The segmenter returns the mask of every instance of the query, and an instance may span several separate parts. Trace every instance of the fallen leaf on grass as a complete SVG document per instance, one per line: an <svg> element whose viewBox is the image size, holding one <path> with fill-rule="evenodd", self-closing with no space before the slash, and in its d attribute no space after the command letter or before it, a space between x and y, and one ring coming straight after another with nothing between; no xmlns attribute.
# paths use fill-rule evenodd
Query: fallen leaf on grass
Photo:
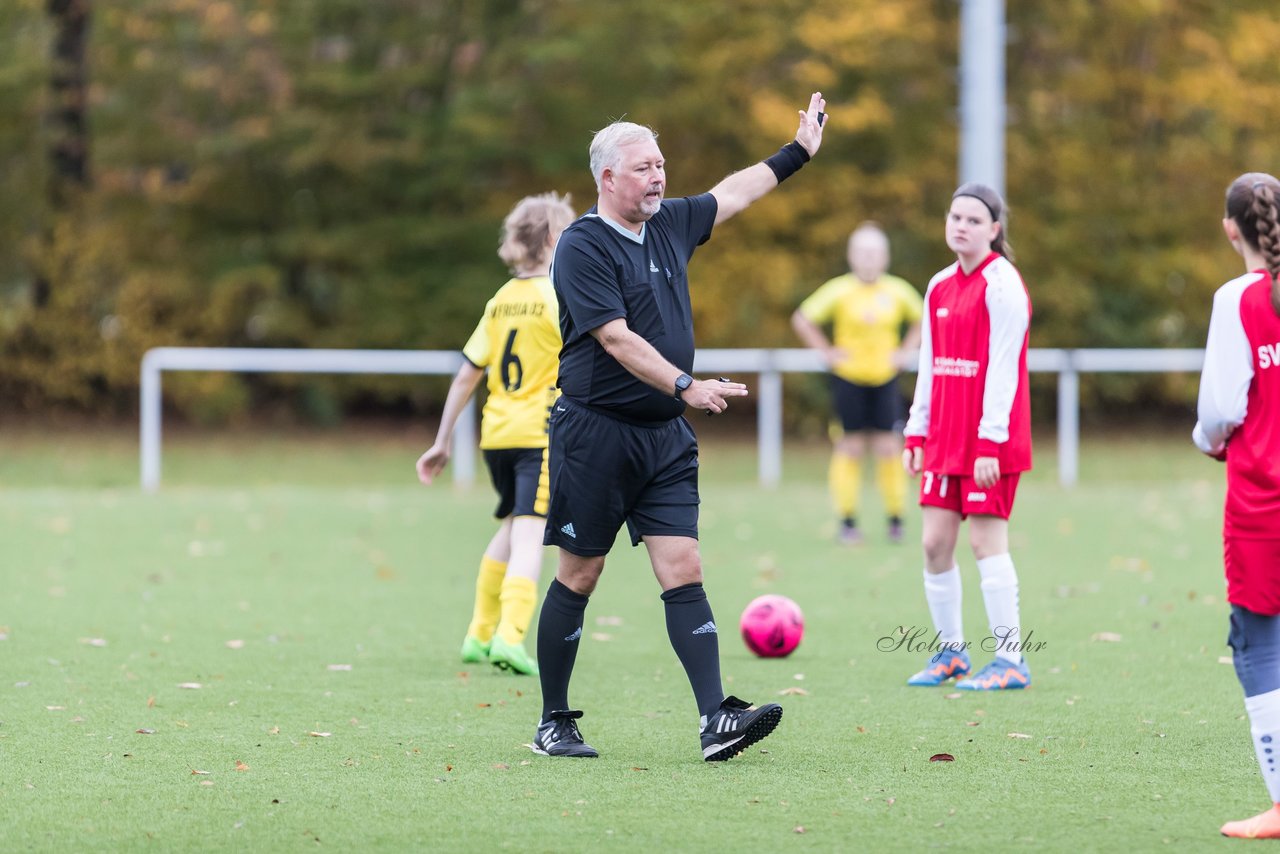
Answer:
<svg viewBox="0 0 1280 854"><path fill-rule="evenodd" d="M329 664L326 670L333 671L352 671L352 665L348 664Z"/></svg>
<svg viewBox="0 0 1280 854"><path fill-rule="evenodd" d="M781 696L808 696L809 692L805 689L796 686L792 686L777 692Z"/></svg>
<svg viewBox="0 0 1280 854"><path fill-rule="evenodd" d="M495 763L492 767L496 770L509 770L509 765L505 763Z"/></svg>
<svg viewBox="0 0 1280 854"><path fill-rule="evenodd" d="M191 773L192 775L207 776L211 774L209 771L203 770L192 769Z"/></svg>
<svg viewBox="0 0 1280 854"><path fill-rule="evenodd" d="M1008 733L1008 737L1016 739L1029 739L1033 737L1030 735L1016 732Z"/></svg>
<svg viewBox="0 0 1280 854"><path fill-rule="evenodd" d="M149 696L146 704L148 708L154 708L156 704L155 696Z"/></svg>
<svg viewBox="0 0 1280 854"><path fill-rule="evenodd" d="M953 755L946 753L938 753L930 757L930 762L951 762L955 761L955 757Z"/></svg>
<svg viewBox="0 0 1280 854"><path fill-rule="evenodd" d="M327 738L331 736L330 732L309 731L307 734L311 737Z"/></svg>
<svg viewBox="0 0 1280 854"><path fill-rule="evenodd" d="M864 726L859 725L855 727L856 732L860 734L865 734L867 731Z"/></svg>
<svg viewBox="0 0 1280 854"><path fill-rule="evenodd" d="M807 830L802 826L797 826L793 829L793 833L803 835Z"/></svg>
<svg viewBox="0 0 1280 854"><path fill-rule="evenodd" d="M968 721L967 723L966 721L966 726L975 727L980 725L980 722L974 721Z"/></svg>
<svg viewBox="0 0 1280 854"><path fill-rule="evenodd" d="M230 649L237 650L242 649L245 645L244 640L238 639L233 639L225 642L225 646Z"/></svg>
<svg viewBox="0 0 1280 854"><path fill-rule="evenodd" d="M947 694L943 698L949 700L958 699L963 696L961 692L955 692Z"/></svg>
<svg viewBox="0 0 1280 854"><path fill-rule="evenodd" d="M623 625L623 618L616 616L602 616L596 618L596 624L599 626L604 626L617 627Z"/></svg>
<svg viewBox="0 0 1280 854"><path fill-rule="evenodd" d="M485 702L481 702L476 704L478 708L490 708L492 704Z"/></svg>
<svg viewBox="0 0 1280 854"><path fill-rule="evenodd" d="M1123 637L1119 634L1111 632L1099 632L1092 634L1090 640L1097 642L1121 642Z"/></svg>
<svg viewBox="0 0 1280 854"><path fill-rule="evenodd" d="M177 685L179 689L196 690L201 689L203 685L197 682L184 682Z"/></svg>
<svg viewBox="0 0 1280 854"><path fill-rule="evenodd" d="M592 640L600 642L607 642L612 641L613 637L611 634L600 632L592 632L590 636Z"/></svg>
<svg viewBox="0 0 1280 854"><path fill-rule="evenodd" d="M896 798L891 797L885 800L887 805L892 805L896 802Z"/></svg>
<svg viewBox="0 0 1280 854"><path fill-rule="evenodd" d="M82 644L97 647L105 647L109 644L104 638L80 638L79 641Z"/></svg>
<svg viewBox="0 0 1280 854"><path fill-rule="evenodd" d="M634 766L630 770L637 772L643 772L650 770L646 767Z"/></svg>
<svg viewBox="0 0 1280 854"><path fill-rule="evenodd" d="M281 732L279 726L274 726L268 730L268 735L277 735Z"/></svg>
<svg viewBox="0 0 1280 854"><path fill-rule="evenodd" d="M250 770L250 766L238 759L235 764L234 770L238 772L242 772Z"/></svg>
<svg viewBox="0 0 1280 854"><path fill-rule="evenodd" d="M214 782L210 780L204 780L199 782L201 786L213 786Z"/></svg>
<svg viewBox="0 0 1280 854"><path fill-rule="evenodd" d="M138 734L152 735L156 733L156 729L146 728L140 728L134 731Z"/></svg>

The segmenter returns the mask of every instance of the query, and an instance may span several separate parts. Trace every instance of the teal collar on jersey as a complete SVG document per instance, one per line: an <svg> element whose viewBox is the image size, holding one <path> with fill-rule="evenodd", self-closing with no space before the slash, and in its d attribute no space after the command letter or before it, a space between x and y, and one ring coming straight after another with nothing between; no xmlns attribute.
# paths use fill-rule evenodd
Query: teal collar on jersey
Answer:
<svg viewBox="0 0 1280 854"><path fill-rule="evenodd" d="M608 225L620 234L632 241L638 244L643 244L647 223L642 223L641 232L637 234L608 218L593 212L589 212L583 216L597 218Z"/></svg>

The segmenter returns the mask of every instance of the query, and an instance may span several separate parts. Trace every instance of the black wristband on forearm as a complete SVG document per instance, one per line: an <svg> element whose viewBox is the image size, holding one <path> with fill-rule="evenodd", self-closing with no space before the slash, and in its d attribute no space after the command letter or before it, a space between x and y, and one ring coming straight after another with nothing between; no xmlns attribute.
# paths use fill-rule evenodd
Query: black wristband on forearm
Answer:
<svg viewBox="0 0 1280 854"><path fill-rule="evenodd" d="M779 184L797 171L810 159L810 155L804 147L794 140L785 145L775 154L763 161L773 172Z"/></svg>

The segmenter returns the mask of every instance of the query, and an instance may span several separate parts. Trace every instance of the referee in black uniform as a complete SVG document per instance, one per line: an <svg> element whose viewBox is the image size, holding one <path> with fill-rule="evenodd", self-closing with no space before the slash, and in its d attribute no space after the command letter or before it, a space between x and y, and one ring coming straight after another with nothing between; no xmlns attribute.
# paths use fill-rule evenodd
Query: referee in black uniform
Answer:
<svg viewBox="0 0 1280 854"><path fill-rule="evenodd" d="M559 303L563 344L558 385L563 393L551 416L549 456L551 496L544 542L561 547L557 575L548 589L540 615L537 648L544 708L533 746L538 752L556 756L597 756L575 725L583 713L569 708L568 687L582 632L586 605L604 567L605 557L625 521L634 545L644 542L662 591L670 641L689 678L699 710L703 757L709 762L728 759L772 732L782 717L782 708L772 702L757 709L721 691L716 623L703 589L698 543L698 449L694 434L682 415L687 405L716 414L726 410L728 398L748 395L743 383L691 378L694 344L687 264L696 247L709 239L713 227L737 214L803 166L821 146L825 101L817 92L800 116L796 138L766 160L727 177L705 194L663 201L666 184L664 159L651 128L619 121L594 134L589 159L598 190L597 205L562 233L550 272Z"/></svg>

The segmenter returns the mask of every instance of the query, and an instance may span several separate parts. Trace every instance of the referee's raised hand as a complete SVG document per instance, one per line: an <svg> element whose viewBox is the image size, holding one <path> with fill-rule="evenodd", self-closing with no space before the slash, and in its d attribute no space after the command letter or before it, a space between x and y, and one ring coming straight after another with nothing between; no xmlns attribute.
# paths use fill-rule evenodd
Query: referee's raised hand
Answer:
<svg viewBox="0 0 1280 854"><path fill-rule="evenodd" d="M719 379L696 380L682 393L681 398L688 405L696 409L704 410L710 414L720 414L728 408L727 398L748 396L749 390L745 384L717 378Z"/></svg>
<svg viewBox="0 0 1280 854"><path fill-rule="evenodd" d="M816 154L821 145L824 126L827 116L825 112L826 102L819 91L812 94L808 109L799 113L799 126L795 139L806 151L810 157Z"/></svg>

